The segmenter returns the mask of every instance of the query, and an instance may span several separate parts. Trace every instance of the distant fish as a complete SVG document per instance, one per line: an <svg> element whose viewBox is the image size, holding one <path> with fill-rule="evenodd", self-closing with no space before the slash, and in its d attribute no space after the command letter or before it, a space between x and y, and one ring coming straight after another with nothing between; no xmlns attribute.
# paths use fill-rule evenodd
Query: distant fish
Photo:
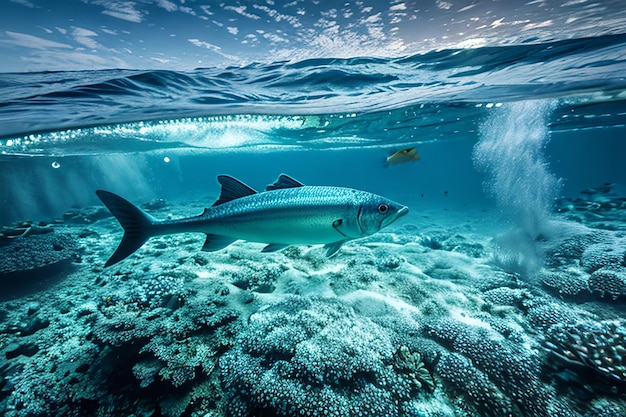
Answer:
<svg viewBox="0 0 626 417"><path fill-rule="evenodd" d="M591 188L587 188L583 190L580 191L581 194L593 196L593 195L602 194L609 194L613 189L615 185L615 184L606 182L602 185L598 187Z"/></svg>
<svg viewBox="0 0 626 417"><path fill-rule="evenodd" d="M394 153L386 158L386 165L397 165L410 162L415 162L419 160L420 156L415 147L411 147L413 148L408 148L400 150Z"/></svg>
<svg viewBox="0 0 626 417"><path fill-rule="evenodd" d="M327 257L336 253L344 242L374 234L408 212L407 207L372 193L347 188L323 186L306 186L285 175L281 175L275 183L268 186L265 192L259 193L232 177L221 175L217 178L223 189L217 201L199 216L173 220L157 220L121 197L103 190L96 191L98 196L120 223L124 230L123 238L117 249L106 263L105 267L112 265L131 255L151 237L168 234L198 232L207 234L202 251L214 251L222 249L238 239L268 243L263 252L273 252L291 245L310 244L325 244Z"/></svg>

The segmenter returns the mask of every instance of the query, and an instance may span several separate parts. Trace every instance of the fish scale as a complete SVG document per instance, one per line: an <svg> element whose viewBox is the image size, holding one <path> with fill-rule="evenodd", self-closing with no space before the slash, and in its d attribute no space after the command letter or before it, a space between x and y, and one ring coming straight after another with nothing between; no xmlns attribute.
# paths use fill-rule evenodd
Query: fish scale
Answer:
<svg viewBox="0 0 626 417"><path fill-rule="evenodd" d="M329 243L346 238L333 225L333 221L351 216L356 218L360 205L370 199L370 194L354 190L336 187L303 187L272 191L241 198L227 205L216 206L195 220L200 228L206 224L207 229L201 230L208 233L227 234L238 232L240 238L251 241L266 241L268 234L273 231L273 238L276 243L292 244L315 243Z"/></svg>
<svg viewBox="0 0 626 417"><path fill-rule="evenodd" d="M121 197L107 191L98 190L97 194L124 228L124 235L117 249L104 266L110 266L126 258L142 246L150 237L168 234L195 232L205 233L207 237L202 250L213 251L222 249L238 239L267 243L263 251L268 252L279 250L291 245L308 244L325 244L327 256L331 256L338 251L344 242L370 235L387 226L408 212L407 207L375 194L350 188L323 186L306 186L283 174L263 192L259 193L241 182L229 176L219 176L218 180L223 187L220 196L213 206L206 209L201 215L187 218L170 220L157 220Z"/></svg>

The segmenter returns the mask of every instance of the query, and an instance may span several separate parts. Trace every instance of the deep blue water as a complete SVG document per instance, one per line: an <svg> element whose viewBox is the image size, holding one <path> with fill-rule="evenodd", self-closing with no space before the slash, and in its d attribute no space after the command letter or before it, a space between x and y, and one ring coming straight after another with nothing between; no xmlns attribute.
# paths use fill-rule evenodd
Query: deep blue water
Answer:
<svg viewBox="0 0 626 417"><path fill-rule="evenodd" d="M11 416L75 413L109 415L124 412L151 415L217 415L219 401L228 400L226 416L294 415L295 396L278 403L265 379L270 374L291 384L311 369L286 369L297 361L264 339L274 331L274 318L301 337L320 331L330 358L355 358L357 371L340 370L327 379L304 379L300 386L380 405L382 412L356 405L343 415L456 416L463 410L487 416L513 415L618 416L625 410L626 373L606 382L604 367L577 357L585 369L546 371L541 344L571 344L595 350L592 332L625 349L624 306L626 291L624 196L626 188L626 34L549 42L438 51L394 58L315 59L185 71L112 70L0 74L0 226L27 220L76 228L83 260L62 278L42 268L3 277L33 285L22 298L5 292L0 310L6 365L0 364L0 405L10 404ZM342 269L293 251L281 258L246 259L246 247L210 258L184 252L201 248L201 240L159 241L113 269L101 268L122 234L114 221L98 215L96 189L111 190L138 204L147 203L163 218L197 214L220 194L216 175L228 174L261 191L282 172L306 184L347 186L380 194L410 206L410 215L380 242L368 241L369 258L354 249L336 260ZM408 374L389 343L421 347L426 367L436 380L435 397L413 392L411 399L393 396L379 379ZM418 149L421 160L388 167L384 159L395 151L412 147ZM367 342L337 353L330 348L345 334ZM68 384L70 393L40 396L37 386ZM568 285L573 276L588 279L591 286L577 292ZM565 245L559 239L574 236L574 225L594 230ZM299 316L318 314L327 334ZM206 350L190 352L176 346L198 340ZM56 276L48 296L38 290L49 274ZM315 341L293 353L312 360ZM608 268L609 291L597 282L600 269ZM76 340L76 366L67 363L67 350ZM586 321L575 328L558 328L572 317ZM381 298L363 293L378 279ZM610 365L625 373L624 363L612 356ZM293 275L274 276L282 262ZM102 370L113 362L123 376ZM485 326L497 333L497 338L482 337ZM52 342L30 340L45 331ZM501 253L488 245L501 245L511 252ZM76 338L61 330L76 326ZM128 401L120 387L137 396ZM414 314L419 324L401 321ZM479 392L463 381L478 381ZM211 345L217 333L224 341ZM185 400L182 410L171 404Z"/></svg>

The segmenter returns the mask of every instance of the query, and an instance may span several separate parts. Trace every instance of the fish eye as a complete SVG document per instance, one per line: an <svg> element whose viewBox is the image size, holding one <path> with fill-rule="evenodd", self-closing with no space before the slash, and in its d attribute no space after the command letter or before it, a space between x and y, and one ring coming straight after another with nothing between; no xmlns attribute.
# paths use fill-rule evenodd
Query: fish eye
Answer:
<svg viewBox="0 0 626 417"><path fill-rule="evenodd" d="M388 205L384 204L380 204L378 207L378 209L379 213L383 214L387 212L389 208Z"/></svg>

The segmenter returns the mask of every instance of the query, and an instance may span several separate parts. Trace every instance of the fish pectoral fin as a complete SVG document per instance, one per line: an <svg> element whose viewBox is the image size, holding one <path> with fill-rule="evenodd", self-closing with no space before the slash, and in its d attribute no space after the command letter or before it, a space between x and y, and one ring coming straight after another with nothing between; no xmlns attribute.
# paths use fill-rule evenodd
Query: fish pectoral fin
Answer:
<svg viewBox="0 0 626 417"><path fill-rule="evenodd" d="M324 248L327 249L326 256L329 257L333 256L341 247L347 240L348 239L344 240L343 240L331 243L324 245Z"/></svg>
<svg viewBox="0 0 626 417"><path fill-rule="evenodd" d="M292 188L303 187L304 185L298 181L282 173L277 180L273 184L266 186L266 191L278 190L279 189Z"/></svg>
<svg viewBox="0 0 626 417"><path fill-rule="evenodd" d="M205 242L202 248L202 251L211 252L223 249L235 241L236 239L227 236L212 234L207 234Z"/></svg>
<svg viewBox="0 0 626 417"><path fill-rule="evenodd" d="M218 181L222 186L221 192L219 198L212 206L216 206L236 199L255 194L257 193L255 190L238 180L232 177L225 175L218 176Z"/></svg>
<svg viewBox="0 0 626 417"><path fill-rule="evenodd" d="M291 245L283 244L279 244L271 243L273 244L269 244L262 249L262 252L274 252L279 251Z"/></svg>
<svg viewBox="0 0 626 417"><path fill-rule="evenodd" d="M344 223L343 219L338 219L332 222L332 226L337 232L345 238L336 242L326 244L326 245L323 247L327 249L326 256L329 257L333 256L341 247L345 242L352 239L341 230Z"/></svg>

